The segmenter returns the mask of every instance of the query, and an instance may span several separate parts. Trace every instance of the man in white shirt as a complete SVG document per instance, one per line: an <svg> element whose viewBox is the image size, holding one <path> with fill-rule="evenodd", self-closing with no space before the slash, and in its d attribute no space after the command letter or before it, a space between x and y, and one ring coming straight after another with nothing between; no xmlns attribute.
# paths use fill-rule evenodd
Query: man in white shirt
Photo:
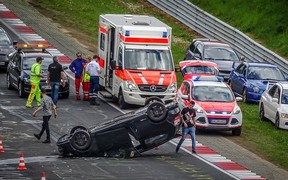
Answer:
<svg viewBox="0 0 288 180"><path fill-rule="evenodd" d="M96 55L94 55L93 58L90 63L87 64L86 67L85 71L90 75L90 89L89 93L90 101L90 105L100 105L97 101L98 97L99 83L99 75L101 72L100 67L98 61L99 57Z"/></svg>

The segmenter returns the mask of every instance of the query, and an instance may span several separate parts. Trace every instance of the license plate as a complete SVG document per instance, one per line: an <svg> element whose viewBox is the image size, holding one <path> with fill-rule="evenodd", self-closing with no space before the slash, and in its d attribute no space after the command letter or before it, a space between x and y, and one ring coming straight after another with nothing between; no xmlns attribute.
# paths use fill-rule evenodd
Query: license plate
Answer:
<svg viewBox="0 0 288 180"><path fill-rule="evenodd" d="M220 124L225 124L226 122L226 120L220 119L213 119L212 118L211 123Z"/></svg>
<svg viewBox="0 0 288 180"><path fill-rule="evenodd" d="M0 62L0 65L5 65L5 62Z"/></svg>

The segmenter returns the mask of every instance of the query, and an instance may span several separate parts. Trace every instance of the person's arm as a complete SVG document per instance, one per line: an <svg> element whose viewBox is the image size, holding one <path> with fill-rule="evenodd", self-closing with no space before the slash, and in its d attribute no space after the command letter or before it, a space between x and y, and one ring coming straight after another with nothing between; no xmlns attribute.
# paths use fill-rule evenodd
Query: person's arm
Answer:
<svg viewBox="0 0 288 180"><path fill-rule="evenodd" d="M43 74L41 72L41 65L39 65L35 67L35 72L36 76L43 77Z"/></svg>
<svg viewBox="0 0 288 180"><path fill-rule="evenodd" d="M47 85L50 86L50 71L48 69L47 78Z"/></svg>
<svg viewBox="0 0 288 180"><path fill-rule="evenodd" d="M72 72L76 74L75 68L74 61L69 65L69 68Z"/></svg>
<svg viewBox="0 0 288 180"><path fill-rule="evenodd" d="M180 117L182 120L183 125L186 129L187 126L188 128L188 126L184 119L182 111L182 109L180 113L181 117Z"/></svg>
<svg viewBox="0 0 288 180"><path fill-rule="evenodd" d="M33 115L35 117L37 113L43 109L42 107L43 106L39 107L32 113L32 117Z"/></svg>
<svg viewBox="0 0 288 180"><path fill-rule="evenodd" d="M65 77L64 71L61 71L61 76L62 82L62 86L65 87L66 80Z"/></svg>

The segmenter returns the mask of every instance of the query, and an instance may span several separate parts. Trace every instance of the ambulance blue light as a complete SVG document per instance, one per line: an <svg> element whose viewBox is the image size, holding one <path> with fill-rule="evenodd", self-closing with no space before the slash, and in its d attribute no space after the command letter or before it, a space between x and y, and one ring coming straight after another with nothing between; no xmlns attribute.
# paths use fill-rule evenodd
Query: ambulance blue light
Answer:
<svg viewBox="0 0 288 180"><path fill-rule="evenodd" d="M125 31L125 36L130 36L130 31Z"/></svg>
<svg viewBox="0 0 288 180"><path fill-rule="evenodd" d="M167 38L167 32L163 32L162 36L163 38Z"/></svg>

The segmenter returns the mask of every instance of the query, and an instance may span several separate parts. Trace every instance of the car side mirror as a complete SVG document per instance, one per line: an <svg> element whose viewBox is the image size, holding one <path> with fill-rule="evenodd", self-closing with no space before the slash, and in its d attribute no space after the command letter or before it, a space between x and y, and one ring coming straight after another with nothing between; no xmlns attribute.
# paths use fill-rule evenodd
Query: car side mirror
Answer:
<svg viewBox="0 0 288 180"><path fill-rule="evenodd" d="M244 74L239 74L240 79L241 78L244 78Z"/></svg>
<svg viewBox="0 0 288 180"><path fill-rule="evenodd" d="M243 98L241 97L236 97L236 101L239 102L239 101L243 101Z"/></svg>
<svg viewBox="0 0 288 180"><path fill-rule="evenodd" d="M278 103L278 98L272 98L272 102Z"/></svg>
<svg viewBox="0 0 288 180"><path fill-rule="evenodd" d="M181 72L180 67L175 67L175 72Z"/></svg>
<svg viewBox="0 0 288 180"><path fill-rule="evenodd" d="M67 70L69 68L67 66L63 66L63 70Z"/></svg>
<svg viewBox="0 0 288 180"><path fill-rule="evenodd" d="M196 59L201 59L201 55L199 53L195 53L194 56Z"/></svg>
<svg viewBox="0 0 288 180"><path fill-rule="evenodd" d="M245 57L244 56L240 56L240 61L244 62L245 61Z"/></svg>
<svg viewBox="0 0 288 180"><path fill-rule="evenodd" d="M13 41L13 46L15 46L18 42L19 41Z"/></svg>
<svg viewBox="0 0 288 180"><path fill-rule="evenodd" d="M115 70L116 68L116 61L114 60L112 60L110 64L112 70Z"/></svg>
<svg viewBox="0 0 288 180"><path fill-rule="evenodd" d="M189 99L188 95L181 95L181 98L186 100L190 100Z"/></svg>

